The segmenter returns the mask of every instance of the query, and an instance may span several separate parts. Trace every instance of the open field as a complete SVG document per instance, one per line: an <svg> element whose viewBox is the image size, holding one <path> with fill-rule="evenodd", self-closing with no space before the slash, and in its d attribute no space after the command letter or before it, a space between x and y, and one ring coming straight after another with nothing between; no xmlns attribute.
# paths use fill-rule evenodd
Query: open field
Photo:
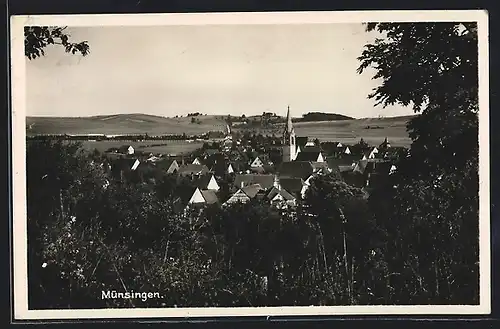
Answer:
<svg viewBox="0 0 500 329"><path fill-rule="evenodd" d="M118 115L99 116L84 118L27 117L27 135L46 134L147 134L152 135L175 134L200 134L210 131L225 131L226 124L222 116L197 116L201 123L191 123L191 117L170 118L141 114L122 114ZM406 131L406 124L411 116L401 117L356 119L348 120L314 122L300 122L294 123L297 136L307 136L313 139L317 138L323 141L337 141L348 144L354 144L362 138L371 145L378 145L387 137L393 146L408 146L411 142ZM280 135L284 126L280 125L269 129L250 129L265 134ZM107 144L101 147L100 142L90 142L92 149L96 144L98 149L116 147L112 144ZM148 151L161 153L165 152L165 147L155 147ZM167 147L168 152L178 152L178 148L171 143ZM234 130L244 131L246 128L239 128ZM185 148L190 149L195 146L190 145ZM113 140L106 143L115 143ZM136 147L132 141L131 146Z"/></svg>
<svg viewBox="0 0 500 329"><path fill-rule="evenodd" d="M143 114L120 114L113 115L86 117L27 117L26 121L27 129L27 135L48 134L102 134L113 135L143 134L147 133L150 135L185 134L202 134L211 131L225 131L226 127L225 121L218 116L198 116L195 118L200 120L200 123L191 123L191 117L169 118Z"/></svg>
<svg viewBox="0 0 500 329"><path fill-rule="evenodd" d="M295 129L297 136L307 136L311 138L317 138L322 141L336 141L348 144L356 144L362 137L369 145L379 145L387 137L392 146L409 146L411 141L406 130L406 125L410 117L396 117L394 118L375 118L335 121L321 122L306 122L294 124Z"/></svg>
<svg viewBox="0 0 500 329"><path fill-rule="evenodd" d="M402 117L356 119L333 121L311 122L300 122L294 123L295 132L297 136L306 136L312 139L318 138L321 141L334 141L341 142L345 144L356 144L362 137L369 145L379 145L387 137L392 146L409 146L411 141L406 130L406 125L411 116L401 116ZM251 130L264 135L271 134L280 135L284 127L282 124L271 129L261 128L249 128ZM244 128L238 128L239 131L244 131Z"/></svg>
<svg viewBox="0 0 500 329"><path fill-rule="evenodd" d="M177 155L189 153L203 146L203 142L194 142L190 143L186 141L154 141L150 140L142 141L122 141L106 140L104 141L82 141L83 148L89 151L93 151L96 149L102 153L111 148L117 148L124 145L131 145L137 152L141 152L159 154L168 154Z"/></svg>

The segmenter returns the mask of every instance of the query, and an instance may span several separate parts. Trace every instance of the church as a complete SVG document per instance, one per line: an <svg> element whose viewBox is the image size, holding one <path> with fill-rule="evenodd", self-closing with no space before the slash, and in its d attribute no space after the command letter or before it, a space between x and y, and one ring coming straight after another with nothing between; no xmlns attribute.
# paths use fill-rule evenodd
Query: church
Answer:
<svg viewBox="0 0 500 329"><path fill-rule="evenodd" d="M296 160L296 150L297 152L296 143L296 137L292 122L292 119L290 113L290 108L288 105L285 127L283 133L283 147L282 151L283 157L283 162L288 162Z"/></svg>
<svg viewBox="0 0 500 329"><path fill-rule="evenodd" d="M325 162L325 159L322 153L320 148L316 147L308 147L308 143L304 143L309 139L306 137L298 137L306 141L298 148L297 141L297 136L296 136L292 121L292 118L290 114L290 108L288 105L286 121L283 133L282 148L282 162L302 161L319 162Z"/></svg>

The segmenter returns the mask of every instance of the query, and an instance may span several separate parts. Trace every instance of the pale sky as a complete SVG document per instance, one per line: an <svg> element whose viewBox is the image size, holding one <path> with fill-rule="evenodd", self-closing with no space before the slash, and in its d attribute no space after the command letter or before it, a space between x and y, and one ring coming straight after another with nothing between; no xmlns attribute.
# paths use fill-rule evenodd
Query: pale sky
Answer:
<svg viewBox="0 0 500 329"><path fill-rule="evenodd" d="M184 115L191 112L210 114L253 115L266 111L284 115L289 104L292 116L314 111L343 114L357 118L414 114L410 108L374 106L375 101L367 99L367 95L381 82L372 80L373 71L367 71L361 75L355 73L359 63L357 59L366 43L371 41L378 35L365 32L362 24L335 24L297 25L209 25L138 27L80 27L67 29L75 41L88 40L91 52L87 57L67 54L62 47L50 47L46 49L46 56L27 62L27 116L85 116L124 113L142 113L166 116Z"/></svg>

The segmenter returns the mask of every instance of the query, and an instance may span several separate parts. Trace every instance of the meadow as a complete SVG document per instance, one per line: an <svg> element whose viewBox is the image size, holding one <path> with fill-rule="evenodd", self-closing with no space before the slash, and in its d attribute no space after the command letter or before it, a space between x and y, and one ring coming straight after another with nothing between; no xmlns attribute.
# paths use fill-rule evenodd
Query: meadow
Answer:
<svg viewBox="0 0 500 329"><path fill-rule="evenodd" d="M96 149L102 153L111 148L118 148L125 145L130 145L134 148L136 152L152 153L157 154L164 154L175 155L186 154L202 147L203 142L189 142L180 140L166 141L147 140L143 141L132 141L110 140L105 140L101 141L82 141L83 148L91 152Z"/></svg>
<svg viewBox="0 0 500 329"><path fill-rule="evenodd" d="M402 117L356 119L348 120L306 122L298 122L293 124L297 136L306 136L312 139L318 139L321 141L330 141L339 142L350 145L355 144L362 138L370 145L378 145L382 143L386 137L393 146L407 147L412 143L406 130L406 125L411 116L401 116ZM265 135L273 135L280 136L284 128L282 124L270 128L248 128L253 132ZM245 131L245 128L239 128L233 130Z"/></svg>
<svg viewBox="0 0 500 329"><path fill-rule="evenodd" d="M118 135L126 135L141 134L156 135L198 134L202 134L211 131L216 131L225 130L226 126L225 121L218 116L196 116L200 123L191 123L191 117L170 118L144 114L119 114L113 115L86 117L27 117L26 121L27 131L27 135L52 134L95 134Z"/></svg>
<svg viewBox="0 0 500 329"><path fill-rule="evenodd" d="M406 130L406 125L410 117L397 117L395 118L374 118L320 122L303 122L294 124L295 129L297 136L307 136L313 139L317 138L322 141L335 141L347 144L356 144L362 137L369 145L379 145L387 137L392 146L402 146L407 147L412 143Z"/></svg>
<svg viewBox="0 0 500 329"><path fill-rule="evenodd" d="M27 117L27 135L48 134L104 134L108 135L119 134L146 134L150 135L181 134L192 135L206 133L210 131L225 131L226 123L223 116L207 115L196 116L197 123L191 123L192 117L169 118L142 114L122 114L81 118ZM322 141L335 141L347 144L355 144L362 138L371 145L379 145L387 137L392 146L409 146L411 141L406 130L406 124L411 117L406 116L386 118L373 118L315 122L296 122L294 125L297 136L307 136L313 139L317 138ZM169 142L166 147L162 146L147 148L148 152L158 153L185 152L184 149L192 150L197 147L193 144L182 145ZM267 128L251 128L239 127L232 130L242 132L248 130L256 133L280 135L283 130L283 124ZM100 150L116 146L113 141L104 142L86 142L91 149L96 148ZM135 148L143 142L126 142L116 141L120 146L128 143ZM146 140L147 145L155 142Z"/></svg>

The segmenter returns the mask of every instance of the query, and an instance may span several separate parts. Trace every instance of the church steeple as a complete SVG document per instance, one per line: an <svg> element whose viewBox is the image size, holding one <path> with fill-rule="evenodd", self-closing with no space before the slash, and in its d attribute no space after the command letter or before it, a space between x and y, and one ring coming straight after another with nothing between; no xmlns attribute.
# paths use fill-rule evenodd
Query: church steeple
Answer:
<svg viewBox="0 0 500 329"><path fill-rule="evenodd" d="M290 113L290 107L288 106L287 112L287 116L285 125L283 133L283 162L287 162L295 160L296 154L296 141L295 134Z"/></svg>
<svg viewBox="0 0 500 329"><path fill-rule="evenodd" d="M293 130L292 119L290 115L290 108L288 105L287 111L287 115L285 129L284 133L290 134Z"/></svg>

